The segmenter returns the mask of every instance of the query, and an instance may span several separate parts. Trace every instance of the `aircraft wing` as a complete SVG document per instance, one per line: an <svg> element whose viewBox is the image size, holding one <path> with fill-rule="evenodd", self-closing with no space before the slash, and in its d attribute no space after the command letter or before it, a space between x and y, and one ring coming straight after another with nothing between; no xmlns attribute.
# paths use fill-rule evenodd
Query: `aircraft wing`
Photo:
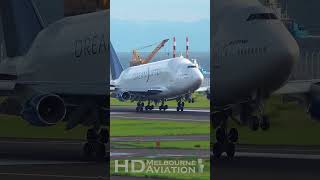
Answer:
<svg viewBox="0 0 320 180"><path fill-rule="evenodd" d="M200 88L195 91L197 92L206 92L210 91L210 86L203 86L205 87L200 87Z"/></svg>
<svg viewBox="0 0 320 180"><path fill-rule="evenodd" d="M0 96L7 96L13 94L15 90L16 86L17 82L16 84L17 76L13 74L1 74L0 72Z"/></svg>
<svg viewBox="0 0 320 180"><path fill-rule="evenodd" d="M290 81L281 88L274 93L276 94L301 94L305 93L310 92L312 85L320 82L320 79L315 79L311 80L304 80Z"/></svg>

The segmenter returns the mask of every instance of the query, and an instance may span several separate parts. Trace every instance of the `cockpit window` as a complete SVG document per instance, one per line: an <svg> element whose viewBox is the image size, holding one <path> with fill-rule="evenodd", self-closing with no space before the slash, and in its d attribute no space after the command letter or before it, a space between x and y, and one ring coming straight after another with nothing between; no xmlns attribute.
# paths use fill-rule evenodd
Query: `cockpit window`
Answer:
<svg viewBox="0 0 320 180"><path fill-rule="evenodd" d="M197 66L195 65L192 65L188 66L188 68L197 68Z"/></svg>
<svg viewBox="0 0 320 180"><path fill-rule="evenodd" d="M258 20L275 20L279 18L274 14L272 13L259 13L257 14L252 14L248 17L247 21Z"/></svg>

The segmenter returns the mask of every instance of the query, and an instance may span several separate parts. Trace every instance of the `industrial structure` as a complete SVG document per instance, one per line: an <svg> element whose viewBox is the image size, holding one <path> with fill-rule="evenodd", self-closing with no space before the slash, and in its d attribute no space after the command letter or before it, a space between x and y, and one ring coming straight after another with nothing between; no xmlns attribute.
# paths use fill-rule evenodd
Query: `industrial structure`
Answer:
<svg viewBox="0 0 320 180"><path fill-rule="evenodd" d="M169 40L170 39L164 39L166 40L162 40L156 47L147 57L148 58L143 59L139 53L138 50L141 50L152 46L156 44L149 45L138 49L135 49L133 50L132 59L130 62L130 66L135 66L143 64L146 64L150 62L161 49Z"/></svg>

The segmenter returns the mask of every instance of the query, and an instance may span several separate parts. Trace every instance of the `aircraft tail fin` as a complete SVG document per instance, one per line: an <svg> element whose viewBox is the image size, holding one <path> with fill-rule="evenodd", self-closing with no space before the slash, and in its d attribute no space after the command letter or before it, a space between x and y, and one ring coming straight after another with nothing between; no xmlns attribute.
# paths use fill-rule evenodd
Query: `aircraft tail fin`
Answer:
<svg viewBox="0 0 320 180"><path fill-rule="evenodd" d="M6 44L7 56L10 57L22 56L27 53L34 40L40 31L44 28L45 24L33 0L1 0L0 3L1 13L3 26L4 36Z"/></svg>
<svg viewBox="0 0 320 180"><path fill-rule="evenodd" d="M110 41L110 61L111 71L112 79L115 80L119 78L121 73L122 73L123 69L123 68L115 51Z"/></svg>

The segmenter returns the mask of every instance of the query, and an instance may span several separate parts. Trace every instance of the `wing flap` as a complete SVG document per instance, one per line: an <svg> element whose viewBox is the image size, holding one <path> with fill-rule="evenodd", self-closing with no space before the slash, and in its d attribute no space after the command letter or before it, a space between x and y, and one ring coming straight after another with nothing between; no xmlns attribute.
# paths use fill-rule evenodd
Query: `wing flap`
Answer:
<svg viewBox="0 0 320 180"><path fill-rule="evenodd" d="M274 93L275 94L301 94L305 93L310 92L311 88L312 85L320 82L320 79L315 79L313 80L306 80L290 81L281 88Z"/></svg>

